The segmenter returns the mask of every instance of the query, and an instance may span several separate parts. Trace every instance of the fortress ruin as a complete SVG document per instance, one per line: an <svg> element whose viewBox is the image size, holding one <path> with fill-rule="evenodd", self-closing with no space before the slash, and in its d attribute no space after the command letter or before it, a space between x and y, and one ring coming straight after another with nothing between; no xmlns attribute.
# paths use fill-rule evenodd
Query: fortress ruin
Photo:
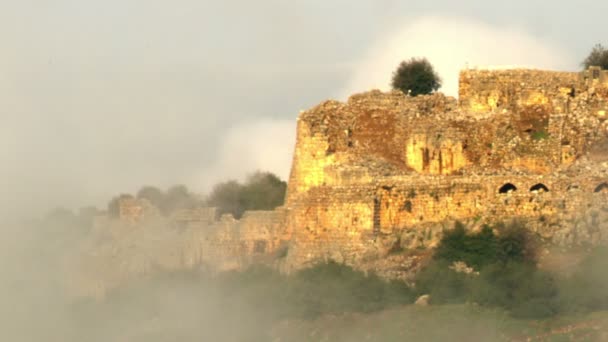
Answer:
<svg viewBox="0 0 608 342"><path fill-rule="evenodd" d="M205 266L216 270L237 269L256 262L264 262L288 271L330 259L364 269L373 269L388 277L401 276L416 266L417 259L436 244L441 234L458 220L475 230L485 223L522 219L548 243L563 246L597 243L608 240L602 224L608 217L608 71L592 68L580 73L520 69L504 70L465 70L460 73L459 99L438 94L410 97L400 92L383 93L377 90L351 96L347 102L327 101L299 114L294 157L284 206L269 212L248 212L238 221L229 215L217 216L213 207L180 211L166 221L166 226L180 233L179 246L170 249L171 253L157 252L158 263L170 268ZM114 231L117 237L129 226L144 232L148 205L132 200L121 203L120 222L127 223L113 227L109 219L98 220L96 231Z"/></svg>

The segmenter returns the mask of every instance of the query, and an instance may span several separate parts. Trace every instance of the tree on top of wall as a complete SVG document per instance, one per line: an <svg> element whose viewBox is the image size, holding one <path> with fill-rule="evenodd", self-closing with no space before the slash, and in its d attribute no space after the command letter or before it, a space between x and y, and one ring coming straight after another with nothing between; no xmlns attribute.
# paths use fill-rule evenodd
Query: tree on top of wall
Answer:
<svg viewBox="0 0 608 342"><path fill-rule="evenodd" d="M592 66L597 66L605 70L608 70L608 50L601 44L596 44L592 49L589 55L585 59L582 63L582 66L586 69Z"/></svg>
<svg viewBox="0 0 608 342"><path fill-rule="evenodd" d="M441 80L431 64L426 58L411 58L410 60L402 61L398 67L394 72L392 78L392 88L396 90L400 90L406 94L413 96L424 94L429 94L438 90L441 86Z"/></svg>
<svg viewBox="0 0 608 342"><path fill-rule="evenodd" d="M165 195L163 191L158 188L154 186L144 186L136 193L136 198L141 199L147 199L150 203L158 208L162 208L164 200Z"/></svg>

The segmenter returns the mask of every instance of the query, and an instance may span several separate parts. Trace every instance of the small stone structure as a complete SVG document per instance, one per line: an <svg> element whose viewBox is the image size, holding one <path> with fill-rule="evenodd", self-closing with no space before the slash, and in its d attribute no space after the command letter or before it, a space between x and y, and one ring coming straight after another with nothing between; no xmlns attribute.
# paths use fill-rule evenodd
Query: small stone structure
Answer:
<svg viewBox="0 0 608 342"><path fill-rule="evenodd" d="M299 115L297 127L297 139L285 205L275 211L246 213L239 221L227 215L218 218L213 208L201 208L178 212L169 220L174 228L187 236L177 268L187 265L206 265L214 269L242 268L253 262L267 262L288 272L329 258L363 269L373 269L386 277L400 277L419 265L419 261L437 242L442 232L459 219L474 229L482 224L513 219L527 220L529 226L549 242L563 246L608 240L608 233L601 228L608 215L608 71L593 68L581 73L558 72L522 69L506 70L463 70L460 75L459 100L438 94L410 97L400 92L385 93L374 91L351 96L347 102L327 101ZM138 225L146 206L133 200L121 204L121 221Z"/></svg>

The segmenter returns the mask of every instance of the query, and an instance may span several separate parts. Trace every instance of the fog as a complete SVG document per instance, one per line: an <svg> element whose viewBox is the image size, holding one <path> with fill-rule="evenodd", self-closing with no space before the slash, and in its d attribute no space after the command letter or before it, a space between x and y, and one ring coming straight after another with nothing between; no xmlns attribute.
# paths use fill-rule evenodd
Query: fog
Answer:
<svg viewBox="0 0 608 342"><path fill-rule="evenodd" d="M606 269L606 254L598 254L595 260L580 269L588 275L573 282L565 278L559 287L563 297L558 302L568 310L559 316L547 319L524 319L500 308L472 303L434 303L429 307L412 305L415 294L398 284L380 285L379 281L362 277L344 270L337 272L329 268L286 277L265 269L249 270L244 273L211 273L203 267L176 269L165 268L159 260L167 249L184 242L188 235L151 221L141 228L122 227L121 241L111 241L103 234L96 237L87 221L64 212L8 229L10 238L3 239L0 248L2 279L0 293L3 305L0 314L2 340L15 341L256 341L303 341L316 340L339 341L386 341L398 338L407 341L504 341L507 337L524 339L530 336L563 335L561 330L576 327L568 336L586 336L592 340L603 340L608 320L602 312L591 314L570 302L588 305L587 298L600 310L608 303L605 291L608 275L601 271ZM75 267L91 249L98 253L108 249L102 246L112 247L105 264L91 264L85 273L91 282L73 284ZM78 291L78 286L111 283L116 271L132 273L106 289L101 297L86 291ZM460 291L458 285L438 276L436 285L443 289L455 288L442 294ZM530 284L532 291L552 292L546 285L537 290ZM442 296L433 292L437 301ZM532 306L546 305L540 301Z"/></svg>
<svg viewBox="0 0 608 342"><path fill-rule="evenodd" d="M221 283L197 269L178 274L164 272L152 273L114 290L106 299L77 297L69 285L74 266L91 242L91 223L85 218L54 219L46 216L53 208L65 207L73 211L92 205L104 210L111 197L149 184L161 187L184 183L196 193L207 194L220 180L239 179L256 170L268 170L287 180L292 157L297 113L331 97L345 101L350 94L379 88L387 91L391 73L400 60L426 55L443 78L445 94L456 96L458 71L464 67L510 65L575 71L587 48L602 39L604 5L598 2L559 5L554 16L533 16L527 11L540 13L544 6L523 1L498 10L481 1L458 5L446 0L435 5L398 3L394 1L281 3L277 1L241 2L179 1L172 5L157 1L46 1L0 2L0 185L3 190L0 203L0 322L1 341L267 341L280 335L285 340L331 340L330 324L349 326L353 321L379 325L387 320L383 312L302 319L277 317L277 308L251 299L268 291L263 287L226 293ZM432 330L437 325L450 327L450 338L463 341L474 336L485 341L500 340L506 313L448 306L429 309L404 306L393 316L405 320L410 339L446 340L446 330ZM332 340L364 340L366 335L348 335L345 327Z"/></svg>

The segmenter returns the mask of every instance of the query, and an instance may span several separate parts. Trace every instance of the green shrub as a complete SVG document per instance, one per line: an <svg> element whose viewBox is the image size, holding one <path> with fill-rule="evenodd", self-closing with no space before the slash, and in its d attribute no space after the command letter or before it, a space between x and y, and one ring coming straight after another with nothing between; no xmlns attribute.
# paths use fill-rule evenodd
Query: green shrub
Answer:
<svg viewBox="0 0 608 342"><path fill-rule="evenodd" d="M453 230L445 232L443 237L435 250L434 259L448 262L450 264L457 261L464 261L467 265L478 269L485 265L496 262L498 258L498 250L497 248L498 240L489 226L484 226L480 232L468 235L463 223L457 222Z"/></svg>
<svg viewBox="0 0 608 342"><path fill-rule="evenodd" d="M300 318L311 319L326 314L335 314L347 312L367 312L380 310L389 307L413 302L413 291L402 281L386 281L373 274L368 274L355 270L348 266L332 262L318 264L310 268L301 270L290 276L283 275L267 267L254 267L242 272L230 272L222 274L215 280L221 290L222 297L229 298L231 303L244 303L251 307L256 308L275 318Z"/></svg>
<svg viewBox="0 0 608 342"><path fill-rule="evenodd" d="M471 279L470 300L482 305L500 307L510 311L513 316L521 318L544 318L554 315L558 308L558 293L556 281L549 273L539 270L532 264L513 261L503 263L497 263L487 266L480 271L480 275Z"/></svg>
<svg viewBox="0 0 608 342"><path fill-rule="evenodd" d="M230 181L218 184L214 188L208 198L207 204L218 208L219 214L230 213L237 219L241 217L246 210L271 210L283 204L287 186L286 182L280 180L276 175L266 172L257 172L249 176L245 184L241 184L235 181Z"/></svg>
<svg viewBox="0 0 608 342"><path fill-rule="evenodd" d="M549 134L547 132L543 131L536 131L532 133L532 139L535 140L543 140L548 138L549 136Z"/></svg>
<svg viewBox="0 0 608 342"><path fill-rule="evenodd" d="M402 61L393 75L391 84L393 89L401 91L412 96L416 96L422 94L429 94L437 90L441 87L441 80L431 64L426 58L413 58L407 61Z"/></svg>
<svg viewBox="0 0 608 342"><path fill-rule="evenodd" d="M592 49L589 55L585 59L582 63L582 66L586 69L592 66L597 66L605 70L608 70L608 50L601 44L596 44Z"/></svg>
<svg viewBox="0 0 608 342"><path fill-rule="evenodd" d="M291 303L290 307L294 310L291 315L304 318L314 318L321 314L351 312L366 312L379 310L392 306L411 302L413 298L413 293L405 283L396 281L390 282L385 281L374 274L365 275L363 272L355 270L347 266L333 262L327 262L308 269L301 270L288 280L290 287L287 301Z"/></svg>
<svg viewBox="0 0 608 342"><path fill-rule="evenodd" d="M558 309L558 289L554 278L548 273L538 270L536 266L537 241L521 222L515 222L508 225L499 224L495 228L501 233L496 236L490 227L486 226L476 233L467 234L465 227L460 223L456 223L455 228L445 233L435 251L433 261L416 276L416 287L418 294L430 294L432 303L456 303L468 301L475 302L481 305L504 308L514 316L524 318L543 318L555 314ZM449 267L460 260L479 272L459 273Z"/></svg>
<svg viewBox="0 0 608 342"><path fill-rule="evenodd" d="M521 221L513 221L509 225L499 224L495 227L499 232L499 236L497 242L497 259L503 262L518 262L534 264L536 263L538 258L539 242L538 238L529 231Z"/></svg>
<svg viewBox="0 0 608 342"><path fill-rule="evenodd" d="M151 186L144 186L139 189L136 195L136 198L141 199L146 199L153 205L163 210L163 206L165 201L165 193L157 187Z"/></svg>
<svg viewBox="0 0 608 342"><path fill-rule="evenodd" d="M430 294L432 304L460 303L465 302L469 296L468 274L458 273L449 268L450 264L445 261L435 261L423 269L416 277L416 287L417 295Z"/></svg>

